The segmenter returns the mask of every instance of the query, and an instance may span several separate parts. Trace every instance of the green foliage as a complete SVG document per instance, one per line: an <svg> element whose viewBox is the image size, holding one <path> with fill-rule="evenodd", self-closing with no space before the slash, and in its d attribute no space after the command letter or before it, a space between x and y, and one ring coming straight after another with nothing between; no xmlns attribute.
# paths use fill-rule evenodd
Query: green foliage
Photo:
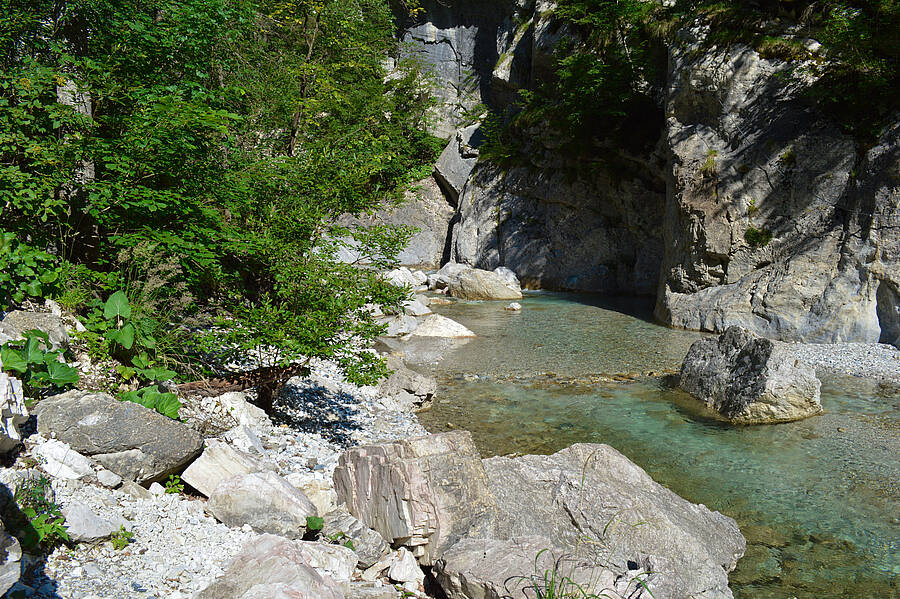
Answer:
<svg viewBox="0 0 900 599"><path fill-rule="evenodd" d="M759 229L753 226L749 226L745 232L744 237L746 242L751 246L755 248L766 246L771 240L773 236L771 232L765 229Z"/></svg>
<svg viewBox="0 0 900 599"><path fill-rule="evenodd" d="M61 543L70 541L60 508L56 503L48 499L50 492L50 482L44 475L37 478L26 478L17 488L14 498L24 519L13 523L13 531L19 539L23 547L27 550L34 550L40 548L48 550Z"/></svg>
<svg viewBox="0 0 900 599"><path fill-rule="evenodd" d="M331 225L343 213L361 215L398 200L411 182L428 175L442 143L424 131L431 99L420 68L404 63L387 78L383 59L397 48L392 14L387 0L165 0L154 5L120 0L4 0L0 18L0 214L5 230L61 259L66 277L60 289L40 289L86 315L95 352L107 350L126 365L143 352L158 363L188 371L211 358L186 332L186 318L194 329L220 321L244 328L234 352L265 345L273 347L280 363L312 356L337 358L351 374L369 380L382 370L377 363L342 352L349 335L369 341L379 330L370 319L358 324L357 317L363 304L398 300L362 269L341 266L336 256L343 239L356 236L364 253L387 265L409 230L343 231ZM15 285L38 291L27 272ZM418 3L407 3L406 10L418 12ZM307 331L298 341L290 334ZM34 269L39 277L51 268Z"/></svg>
<svg viewBox="0 0 900 599"><path fill-rule="evenodd" d="M156 385L151 385L136 390L120 393L119 399L123 401L129 401L144 406L172 419L179 420L179 411L182 405L174 393L166 392L160 392Z"/></svg>
<svg viewBox="0 0 900 599"><path fill-rule="evenodd" d="M716 157L718 156L718 151L712 149L707 152L705 162L701 165L700 170L701 174L706 177L714 177L717 173Z"/></svg>
<svg viewBox="0 0 900 599"><path fill-rule="evenodd" d="M60 390L76 384L79 380L79 375L77 370L67 365L63 359L63 352L58 350L54 351L49 350L48 334L38 330L25 331L25 340L7 342L0 349L0 357L4 370L14 373L22 380L26 395L33 397L39 390L49 388Z"/></svg>
<svg viewBox="0 0 900 599"><path fill-rule="evenodd" d="M122 525L119 530L112 533L110 540L115 550L120 550L126 548L133 540L134 535L132 532L125 529L124 525Z"/></svg>
<svg viewBox="0 0 900 599"><path fill-rule="evenodd" d="M0 309L8 309L14 304L19 304L27 297L43 298L51 296L56 290L60 272L56 259L49 254L19 241L14 233L0 230Z"/></svg>
<svg viewBox="0 0 900 599"><path fill-rule="evenodd" d="M324 519L320 517L316 516L308 516L306 519L306 527L308 531L315 532L321 531L324 525Z"/></svg>
<svg viewBox="0 0 900 599"><path fill-rule="evenodd" d="M184 484L181 479L179 475L170 475L167 480L165 486L165 492L168 494L180 494L184 492Z"/></svg>

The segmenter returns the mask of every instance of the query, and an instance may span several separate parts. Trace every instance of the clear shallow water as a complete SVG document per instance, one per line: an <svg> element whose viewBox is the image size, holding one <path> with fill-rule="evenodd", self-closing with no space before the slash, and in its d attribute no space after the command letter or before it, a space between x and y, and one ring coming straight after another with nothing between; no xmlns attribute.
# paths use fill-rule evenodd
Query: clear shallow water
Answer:
<svg viewBox="0 0 900 599"><path fill-rule="evenodd" d="M647 470L657 480L689 499L735 517L748 540L748 552L730 578L738 598L900 597L900 395L861 379L827 378L823 387L825 415L790 424L736 428L719 423L697 409L692 400L669 385L664 377L643 377L635 382L598 382L598 375L657 372L677 369L689 345L700 335L662 328L648 321L649 307L630 300L610 302L589 297L542 293L526 297L522 314L505 312L501 302L440 307L440 312L465 324L481 336L450 353L438 367L441 385L434 407L419 417L430 430L471 429L483 454L550 453L577 441L609 443Z"/></svg>

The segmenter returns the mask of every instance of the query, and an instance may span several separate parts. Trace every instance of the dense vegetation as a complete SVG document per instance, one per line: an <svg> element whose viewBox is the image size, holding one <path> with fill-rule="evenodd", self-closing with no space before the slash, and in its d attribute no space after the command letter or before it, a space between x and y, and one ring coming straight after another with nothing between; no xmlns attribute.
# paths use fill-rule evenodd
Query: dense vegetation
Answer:
<svg viewBox="0 0 900 599"><path fill-rule="evenodd" d="M355 236L363 254L389 264L408 232L386 229L347 231L333 225L338 214L366 212L399 199L412 182L429 174L438 146L424 130L430 99L415 65L400 65L388 76L384 61L395 49L392 14L383 0L0 0L0 273L0 308L9 309L29 298L51 297L82 316L90 329L84 337L98 356L113 355L133 374L163 364L196 376L196 367L219 367L255 348L271 347L268 363L285 364L302 356L337 358L355 380L369 380L383 372L383 365L365 352L347 352L347 338L371 339L380 329L366 309L367 304L397 305L404 293L381 282L373 271L341 263L336 254L342 242ZM127 316L108 313L112 296L129 309Z"/></svg>
<svg viewBox="0 0 900 599"><path fill-rule="evenodd" d="M709 25L708 44L720 46L739 43L753 45L763 56L797 62L798 67L813 70L820 80L808 90L809 101L819 106L850 132L865 140L873 137L900 105L896 91L900 86L900 2L889 0L776 1L684 0L662 3L633 0L560 0L553 16L563 25L564 39L557 49L555 76L524 92L511 119L509 113L494 115L488 125L490 136L485 155L499 161L518 160L516 146L523 137L518 131L544 122L563 135L564 149L577 154L601 151L604 146L634 150L656 142L663 122L663 95L667 66L666 53L680 29L692 24ZM811 56L803 41L809 37L823 43L825 59L803 62Z"/></svg>

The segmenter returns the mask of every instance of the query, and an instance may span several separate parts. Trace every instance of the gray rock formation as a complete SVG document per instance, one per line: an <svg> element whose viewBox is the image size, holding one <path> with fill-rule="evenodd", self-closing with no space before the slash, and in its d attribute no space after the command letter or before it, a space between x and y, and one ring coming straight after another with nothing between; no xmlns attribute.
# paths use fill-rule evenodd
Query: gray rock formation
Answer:
<svg viewBox="0 0 900 599"><path fill-rule="evenodd" d="M67 531L73 542L80 542L95 543L107 539L114 533L118 531L123 527L130 528L127 522L115 513L111 513L108 517L102 517L96 514L87 506L81 503L72 503L63 509Z"/></svg>
<svg viewBox="0 0 900 599"><path fill-rule="evenodd" d="M280 597L295 599L345 599L339 584L330 577L318 572L308 564L308 557L299 543L276 536L266 534L256 538L250 543L231 561L223 574L198 595L198 599L260 599Z"/></svg>
<svg viewBox="0 0 900 599"><path fill-rule="evenodd" d="M411 333L412 337L464 338L476 337L475 333L470 330L463 325L449 318L437 314L433 314L426 317L418 327Z"/></svg>
<svg viewBox="0 0 900 599"><path fill-rule="evenodd" d="M6 453L22 443L22 436L18 427L28 421L29 413L25 403L24 389L21 380L2 372L2 360L0 360L0 453Z"/></svg>
<svg viewBox="0 0 900 599"><path fill-rule="evenodd" d="M449 294L457 298L471 300L513 300L522 298L520 287L511 285L507 278L495 272L478 269L469 269L461 272L451 279L449 283Z"/></svg>
<svg viewBox="0 0 900 599"><path fill-rule="evenodd" d="M502 539L534 535L546 537L561 551L578 555L579 550L594 551L591 559L616 573L616 579L638 569L652 573L647 582L655 597L688 597L731 598L727 577L745 551L745 543L734 520L703 506L690 503L657 483L639 467L608 445L577 444L550 456L495 457L483 461L500 514L495 527L495 537Z"/></svg>
<svg viewBox="0 0 900 599"><path fill-rule="evenodd" d="M627 597L631 599L649 599L649 595L638 582L649 578L648 574L639 568L621 574L617 574L585 556L555 549L552 541L545 537L521 537L507 540L479 539L463 539L445 552L435 569L436 579L450 599L469 599L482 597L516 599L534 599L540 591L547 597L551 591L562 597ZM551 577L556 585L551 589Z"/></svg>
<svg viewBox="0 0 900 599"><path fill-rule="evenodd" d="M463 536L477 536L492 519L495 507L480 458L468 432L453 432L384 444L352 448L342 455L334 474L335 487L340 501L345 503L348 511L367 526L379 532L389 543L407 546L423 565L431 564L451 545Z"/></svg>
<svg viewBox="0 0 900 599"><path fill-rule="evenodd" d="M434 176L453 205L457 205L459 197L468 179L478 160L478 148L483 142L484 136L479 123L458 130L448 143L437 161L434 171Z"/></svg>
<svg viewBox="0 0 900 599"><path fill-rule="evenodd" d="M503 571L520 570L516 575L532 575L537 553L544 548L557 556L570 555L588 571L593 570L608 588L636 588L632 580L640 575L656 597L684 597L731 598L727 576L745 550L745 543L733 519L689 502L654 482L644 471L609 446L578 444L551 456L498 457L479 461L469 433L454 432L394 443L357 448L345 452L335 472L335 487L348 510L391 542L409 547L423 565L435 564L439 579L453 599L491 597ZM522 537L538 537L521 556L513 556L511 544L495 543ZM509 560L499 558L510 549Z"/></svg>
<svg viewBox="0 0 900 599"><path fill-rule="evenodd" d="M223 480L212 492L209 498L208 509L218 520L231 527L239 527L245 524L260 532L275 534L292 539L301 538L306 531L307 517L318 516L316 508L302 492L274 472L261 472L234 476Z"/></svg>
<svg viewBox="0 0 900 599"><path fill-rule="evenodd" d="M381 225L408 225L418 230L398 256L399 264L429 269L439 267L446 249L450 222L454 213L454 209L444 196L436 181L432 177L418 182L405 194L403 202L397 206L388 206L370 215L363 215L356 217L345 215L339 220L340 224L347 227ZM358 253L348 250L342 258L349 263L362 259Z"/></svg>
<svg viewBox="0 0 900 599"><path fill-rule="evenodd" d="M413 396L411 403L414 406L420 406L430 401L437 388L437 383L434 378L423 375L408 368L401 359L393 356L387 356L387 367L394 372L377 386L383 394L393 397L404 393Z"/></svg>
<svg viewBox="0 0 900 599"><path fill-rule="evenodd" d="M459 200L459 220L453 227L451 260L491 271L501 265L511 268L526 287L645 294L655 293L663 253L660 217L664 210L663 178L648 166L640 177L627 171L596 169L592 172L575 170L575 176L561 166L537 165L504 169L481 162L476 167Z"/></svg>
<svg viewBox="0 0 900 599"><path fill-rule="evenodd" d="M196 489L205 496L210 497L217 486L227 479L235 476L259 472L268 468L257 458L215 439L208 439L203 452L181 475L182 480Z"/></svg>
<svg viewBox="0 0 900 599"><path fill-rule="evenodd" d="M321 534L328 539L333 539L340 544L344 544L346 540L352 541L353 549L357 556L360 568L368 568L390 552L390 546L378 532L364 525L356 518L344 510L336 510L327 514L323 518L324 522Z"/></svg>
<svg viewBox="0 0 900 599"><path fill-rule="evenodd" d="M53 434L77 452L92 457L108 469L124 478L141 483L163 480L170 474L180 471L202 451L202 439L197 432L180 423L132 402L119 401L107 394L75 390L43 400L35 407L38 431L48 438Z"/></svg>
<svg viewBox="0 0 900 599"><path fill-rule="evenodd" d="M65 325L60 317L51 313L16 310L9 313L0 323L0 333L10 339L18 339L23 337L25 332L31 330L39 330L47 334L52 349L56 350L68 346L69 336Z"/></svg>
<svg viewBox="0 0 900 599"><path fill-rule="evenodd" d="M681 369L680 387L732 422L738 424L758 424L784 422L802 419L822 412L820 397L820 383L812 367L800 361L792 348L786 344L761 338L738 327L730 327L717 338L701 339L692 344Z"/></svg>
<svg viewBox="0 0 900 599"><path fill-rule="evenodd" d="M900 184L896 171L900 160L900 122L888 128L870 150L861 153L856 141L809 105L803 95L815 79L796 64L762 57L747 45L711 50L703 46L704 31L683 31L681 43L672 48L667 108L667 142L671 157L671 184L665 221L666 255L658 298L657 316L673 326L719 332L734 324L770 338L813 342L874 341L897 342L900 229L897 225Z"/></svg>

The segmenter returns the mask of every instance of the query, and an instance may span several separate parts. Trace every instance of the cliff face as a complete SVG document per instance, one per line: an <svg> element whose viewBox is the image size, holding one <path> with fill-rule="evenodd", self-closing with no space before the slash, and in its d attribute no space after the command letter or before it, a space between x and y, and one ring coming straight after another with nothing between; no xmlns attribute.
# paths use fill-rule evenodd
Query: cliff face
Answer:
<svg viewBox="0 0 900 599"><path fill-rule="evenodd" d="M669 71L659 118L666 120L657 145L641 151L607 148L601 161L570 158L556 151L560 141L545 127L526 132L529 153L520 166L504 169L480 160L460 190L450 244L452 259L485 268L507 265L529 286L622 293L657 294L657 317L669 325L716 332L735 324L772 338L809 341L880 341L900 345L900 117L866 148L813 107L804 93L815 81L800 62L765 58L748 46L715 47L704 43L704 29L683 30L669 49ZM461 121L465 109L482 102L503 110L518 90L550 76L554 48L563 37L574 35L553 18L551 2L501 2L445 4L426 1L424 20L404 36L441 73L442 125L447 133ZM808 39L806 60L819 60L820 45ZM447 52L436 53L433 40L444 39Z"/></svg>

